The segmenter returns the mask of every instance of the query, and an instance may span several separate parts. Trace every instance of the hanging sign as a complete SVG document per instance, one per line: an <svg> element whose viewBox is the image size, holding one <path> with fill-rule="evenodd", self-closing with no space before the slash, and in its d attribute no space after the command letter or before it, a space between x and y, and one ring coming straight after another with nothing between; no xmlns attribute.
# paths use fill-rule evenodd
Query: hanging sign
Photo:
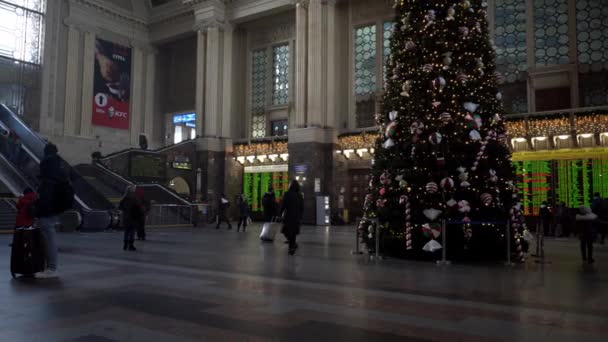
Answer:
<svg viewBox="0 0 608 342"><path fill-rule="evenodd" d="M94 90L92 121L92 125L102 126L120 129L129 129L129 114L131 75L131 48L96 38L95 47Z"/></svg>

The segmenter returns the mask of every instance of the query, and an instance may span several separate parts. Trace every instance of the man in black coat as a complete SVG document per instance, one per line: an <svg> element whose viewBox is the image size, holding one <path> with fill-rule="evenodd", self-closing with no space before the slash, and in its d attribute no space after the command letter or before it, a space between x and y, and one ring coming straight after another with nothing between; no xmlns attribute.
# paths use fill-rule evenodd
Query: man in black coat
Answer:
<svg viewBox="0 0 608 342"><path fill-rule="evenodd" d="M46 243L47 270L41 275L48 278L55 277L58 264L58 251L56 239L56 226L59 222L58 215L62 213L58 210L56 194L59 184L68 180L68 176L62 166L62 162L58 155L58 149L54 144L49 143L45 146L44 153L45 157L40 164L40 182L38 192L39 196L36 205L36 212L41 231Z"/></svg>
<svg viewBox="0 0 608 342"><path fill-rule="evenodd" d="M272 188L270 188L264 195L262 201L264 217L265 222L271 222L273 217L276 216L276 198L274 192Z"/></svg>
<svg viewBox="0 0 608 342"><path fill-rule="evenodd" d="M230 203L228 199L226 198L225 194L222 193L219 200L218 207L218 217L216 229L219 229L222 222L226 222L228 225L228 230L232 229L232 227L228 217L228 208L230 207Z"/></svg>
<svg viewBox="0 0 608 342"><path fill-rule="evenodd" d="M301 220L303 215L303 197L301 192L299 183L295 180L291 182L289 189L285 194L282 201L281 214L283 217L283 227L282 232L287 239L289 244L289 255L293 255L298 247L296 240L297 235L299 235L300 231Z"/></svg>

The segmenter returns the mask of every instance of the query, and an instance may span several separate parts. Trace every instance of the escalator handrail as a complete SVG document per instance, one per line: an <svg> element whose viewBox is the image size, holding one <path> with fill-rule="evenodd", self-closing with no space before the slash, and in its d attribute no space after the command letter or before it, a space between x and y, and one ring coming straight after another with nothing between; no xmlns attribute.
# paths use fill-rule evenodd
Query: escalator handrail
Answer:
<svg viewBox="0 0 608 342"><path fill-rule="evenodd" d="M154 183L150 183L136 184L133 182L128 180L122 176L110 169L101 162L95 162L95 165L98 166L107 173L125 182L130 185L134 185L144 187L157 187L161 189L166 193L177 199L181 202L187 205L192 205L192 203L182 198L170 191L162 185Z"/></svg>
<svg viewBox="0 0 608 342"><path fill-rule="evenodd" d="M20 180L25 186L30 188L32 189L34 188L30 182L13 166L11 162L6 159L2 154L0 154L0 158L4 164L8 166L13 174L20 179ZM20 196L23 189L10 189L13 193L13 195L18 196ZM7 183L9 182L5 182L7 186L7 187L11 188L10 184Z"/></svg>
<svg viewBox="0 0 608 342"><path fill-rule="evenodd" d="M153 154L157 154L164 151L177 147L193 143L197 140L193 139L189 139L176 144L171 145L162 147L154 150L145 150L138 148L130 148L112 153L99 159L102 160L107 160L126 154L133 152L137 152Z"/></svg>

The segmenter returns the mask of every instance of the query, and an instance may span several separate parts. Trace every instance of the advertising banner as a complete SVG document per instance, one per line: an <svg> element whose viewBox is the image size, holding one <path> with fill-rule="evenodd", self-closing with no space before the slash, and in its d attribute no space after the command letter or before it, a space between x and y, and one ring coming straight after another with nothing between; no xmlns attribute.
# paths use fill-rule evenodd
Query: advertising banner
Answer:
<svg viewBox="0 0 608 342"><path fill-rule="evenodd" d="M129 113L131 65L131 48L96 38L95 49L94 90L92 125L102 126L120 129L129 129Z"/></svg>

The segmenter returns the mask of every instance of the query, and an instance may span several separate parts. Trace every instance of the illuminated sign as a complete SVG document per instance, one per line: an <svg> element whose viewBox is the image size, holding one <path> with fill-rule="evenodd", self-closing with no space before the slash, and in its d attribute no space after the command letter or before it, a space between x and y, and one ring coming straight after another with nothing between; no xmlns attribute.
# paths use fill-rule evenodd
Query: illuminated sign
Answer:
<svg viewBox="0 0 608 342"><path fill-rule="evenodd" d="M176 124L186 123L191 122L195 122L196 120L196 113L184 113L186 114L175 115L173 118L173 123Z"/></svg>
<svg viewBox="0 0 608 342"><path fill-rule="evenodd" d="M185 124L186 126L192 128L196 128L196 124L195 123L191 123L189 122Z"/></svg>

